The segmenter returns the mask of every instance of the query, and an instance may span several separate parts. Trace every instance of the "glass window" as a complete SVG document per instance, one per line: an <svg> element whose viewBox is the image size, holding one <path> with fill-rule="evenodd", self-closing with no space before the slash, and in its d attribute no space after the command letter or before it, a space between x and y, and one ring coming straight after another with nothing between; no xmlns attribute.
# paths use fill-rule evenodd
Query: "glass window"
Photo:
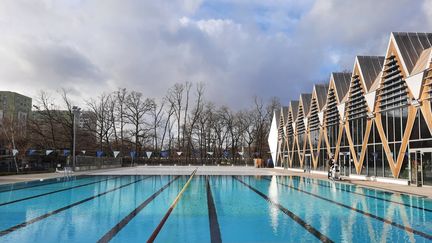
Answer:
<svg viewBox="0 0 432 243"><path fill-rule="evenodd" d="M293 168L298 168L300 167L300 163L298 154L298 150L296 150L295 149L293 158L293 162L292 165L293 163Z"/></svg>
<svg viewBox="0 0 432 243"><path fill-rule="evenodd" d="M415 121L413 125L412 131L410 136L410 140L419 139L420 137L419 132L420 134L420 123L419 116L420 111L418 111L416 117Z"/></svg>
<svg viewBox="0 0 432 243"><path fill-rule="evenodd" d="M354 132L353 141L354 145L357 145L358 143L358 139L359 131L360 127L358 126L359 120L360 119L356 119L354 122L355 126L354 124Z"/></svg>
<svg viewBox="0 0 432 243"><path fill-rule="evenodd" d="M320 130L314 130L310 132L310 136L313 147L316 148L318 147L319 131Z"/></svg>
<svg viewBox="0 0 432 243"><path fill-rule="evenodd" d="M366 146L366 152L365 156L361 169L360 174L364 175L368 175L368 150L367 152L368 148ZM358 157L360 157L359 155Z"/></svg>
<svg viewBox="0 0 432 243"><path fill-rule="evenodd" d="M394 136L394 110L387 112L387 138L389 142L391 142L395 141Z"/></svg>
<svg viewBox="0 0 432 243"><path fill-rule="evenodd" d="M399 178L404 179L409 179L409 175L408 160L409 162L408 157L408 152L405 152L403 161L400 173L399 174Z"/></svg>
<svg viewBox="0 0 432 243"><path fill-rule="evenodd" d="M375 153L376 171L376 176L381 177L385 176L384 175L383 164L383 159L382 146L381 144L377 144L376 146L375 144Z"/></svg>
<svg viewBox="0 0 432 243"><path fill-rule="evenodd" d="M388 125L387 118L387 112L383 112L381 117L382 125L384 132L386 137L388 137L387 128L387 123Z"/></svg>
<svg viewBox="0 0 432 243"><path fill-rule="evenodd" d="M383 150L383 161L384 173L384 177L393 177L392 174L389 163L392 163L388 160L388 156L389 157L393 156L393 154L394 153L390 152L392 154L386 154L384 153L385 151ZM394 146L390 145L390 149L392 149L392 147Z"/></svg>
<svg viewBox="0 0 432 243"><path fill-rule="evenodd" d="M431 137L430 131L424 118L422 113L419 110L420 122L420 134L421 138L426 139Z"/></svg>
<svg viewBox="0 0 432 243"><path fill-rule="evenodd" d="M403 107L401 108L402 112L402 127L405 128L407 124L408 109L407 107Z"/></svg>
<svg viewBox="0 0 432 243"><path fill-rule="evenodd" d="M394 148L393 159L395 163L397 162L397 158L399 154L401 146L401 143L395 143Z"/></svg>
<svg viewBox="0 0 432 243"><path fill-rule="evenodd" d="M368 140L368 144L370 144L374 142L374 134L375 124L376 123L372 122L372 125Z"/></svg>
<svg viewBox="0 0 432 243"><path fill-rule="evenodd" d="M366 118L362 118L361 120L362 126L362 132L360 138L360 144L364 143L363 142L364 137L366 130L367 119Z"/></svg>
<svg viewBox="0 0 432 243"><path fill-rule="evenodd" d="M400 109L396 109L395 111L394 109L394 121L395 127L394 125L395 133L395 140L397 141L401 141L402 128L401 123L401 111Z"/></svg>
<svg viewBox="0 0 432 243"><path fill-rule="evenodd" d="M373 128L374 134L374 139L375 143L381 143L381 140L380 135L376 126L376 125L375 123Z"/></svg>
<svg viewBox="0 0 432 243"><path fill-rule="evenodd" d="M361 138L363 133L362 124L362 119L357 119L356 132L356 145L361 144L361 140L362 140Z"/></svg>
<svg viewBox="0 0 432 243"><path fill-rule="evenodd" d="M307 140L306 142L306 149L305 153L308 154L312 154L312 150L313 151L310 146L310 144Z"/></svg>
<svg viewBox="0 0 432 243"><path fill-rule="evenodd" d="M366 162L368 167L368 171L367 175L370 176L376 176L376 164L375 166L376 157L377 157L375 152L374 147L373 145L368 145L367 147L367 151L368 157L367 155L367 160L365 160L365 164Z"/></svg>
<svg viewBox="0 0 432 243"><path fill-rule="evenodd" d="M341 146L347 146L345 147L349 146L348 139L346 134L346 130L344 128L343 132L343 136L341 144Z"/></svg>
<svg viewBox="0 0 432 243"><path fill-rule="evenodd" d="M325 150L324 149L320 149L320 151L318 163L318 170L324 170L324 165L326 158Z"/></svg>
<svg viewBox="0 0 432 243"><path fill-rule="evenodd" d="M323 170L324 171L326 167L326 163L328 159L327 149L326 148L326 144L324 139L322 139L320 153L321 157L320 166L320 170Z"/></svg>

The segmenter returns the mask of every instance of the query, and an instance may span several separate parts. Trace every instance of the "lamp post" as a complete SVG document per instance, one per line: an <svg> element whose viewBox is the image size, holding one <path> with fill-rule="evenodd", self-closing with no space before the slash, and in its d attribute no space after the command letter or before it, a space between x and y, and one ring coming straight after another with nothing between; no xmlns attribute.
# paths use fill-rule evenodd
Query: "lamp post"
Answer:
<svg viewBox="0 0 432 243"><path fill-rule="evenodd" d="M78 118L78 121L80 116L81 110L82 109L77 106L73 106L72 108L73 118L73 149L72 153L73 157L73 169L75 172L76 162L76 158L75 154L76 146L76 122Z"/></svg>

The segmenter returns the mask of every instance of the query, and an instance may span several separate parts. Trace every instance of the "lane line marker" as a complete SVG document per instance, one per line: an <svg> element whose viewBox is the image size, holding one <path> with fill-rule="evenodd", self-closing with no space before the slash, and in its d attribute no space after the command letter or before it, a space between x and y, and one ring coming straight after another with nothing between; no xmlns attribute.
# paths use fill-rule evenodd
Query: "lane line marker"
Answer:
<svg viewBox="0 0 432 243"><path fill-rule="evenodd" d="M276 183L286 187L291 188L298 191L306 194L320 199L337 205L357 212L369 217L376 219L384 223L389 224L396 227L406 231L407 232L415 234L425 238L429 240L432 240L432 235L425 232L420 231L407 226L402 225L397 223L381 217L364 211L332 200L312 193L305 191L289 185L279 182Z"/></svg>
<svg viewBox="0 0 432 243"><path fill-rule="evenodd" d="M46 179L49 180L47 183L32 185L25 187L12 188L4 190L1 190L0 193L13 191L31 188L48 185L59 183L73 181L71 180L64 180L65 177L59 177L55 178ZM77 180L83 179L91 177L92 176L86 175L78 175L80 176L75 176L74 179ZM24 184L34 182L38 182L38 180L32 180L34 181L22 182L18 182ZM61 178L60 180L56 180L59 178Z"/></svg>
<svg viewBox="0 0 432 243"><path fill-rule="evenodd" d="M103 243L108 242L113 238L141 211L160 194L166 189L175 181L179 178L180 178L180 176L176 176L175 178L170 181L165 185L149 197L142 203L130 213L120 221L103 236L98 240L99 243Z"/></svg>
<svg viewBox="0 0 432 243"><path fill-rule="evenodd" d="M27 197L25 198L17 199L15 200L2 203L0 203L0 207L6 205L14 203L23 201L40 197L56 193L69 190L78 188L106 181L118 178L120 176L115 176L117 177L112 177L101 180L74 186L53 191L36 195Z"/></svg>
<svg viewBox="0 0 432 243"><path fill-rule="evenodd" d="M177 204L184 192L186 190L190 183L193 177L196 173L198 169L197 167L192 173L180 192L179 193L173 202L164 216L147 241L148 242L154 242L154 241L162 228L173 210Z"/></svg>
<svg viewBox="0 0 432 243"><path fill-rule="evenodd" d="M210 231L210 235L211 243L220 243L222 242L220 228L217 216L217 213L213 198L211 189L210 184L210 176L206 176L206 182L207 202L209 218Z"/></svg>
<svg viewBox="0 0 432 243"><path fill-rule="evenodd" d="M152 176L148 176L148 177L143 178L123 185L109 190L91 197L78 201L72 204L66 206L47 213L43 215L39 216L28 221L26 221L16 225L4 230L0 231L0 237L8 234L34 223L49 217L76 206L91 200L102 196L109 193L120 189L151 177Z"/></svg>
<svg viewBox="0 0 432 243"><path fill-rule="evenodd" d="M312 234L322 242L324 242L328 243L333 242L332 240L309 224L302 219L294 213L286 208L285 207L269 198L268 196L257 189L246 183L242 180L234 176L233 178L241 183L260 196L272 205L280 210L304 228L309 232Z"/></svg>
<svg viewBox="0 0 432 243"><path fill-rule="evenodd" d="M353 191L348 189L342 188L343 183L337 183L335 184L339 185L336 189L350 193L359 195L384 201L385 201L401 205L417 209L422 210L429 212L432 212L432 209L430 209L413 205L403 203L384 198L376 196L366 194ZM323 183L312 181L308 181L308 179L311 180L315 180L311 178L307 178L303 177L304 181L309 184L314 184L323 187L332 188L331 186L323 184ZM368 189L364 187L357 187L360 188L370 190L374 190L376 191L383 192L383 191L372 189ZM393 194L389 193L384 193L387 195L394 195L394 192ZM318 179L316 179L324 182L326 181ZM356 186L354 185L348 185L347 183L347 186ZM268 178L264 178L264 179L269 180ZM302 179L298 179L299 181Z"/></svg>

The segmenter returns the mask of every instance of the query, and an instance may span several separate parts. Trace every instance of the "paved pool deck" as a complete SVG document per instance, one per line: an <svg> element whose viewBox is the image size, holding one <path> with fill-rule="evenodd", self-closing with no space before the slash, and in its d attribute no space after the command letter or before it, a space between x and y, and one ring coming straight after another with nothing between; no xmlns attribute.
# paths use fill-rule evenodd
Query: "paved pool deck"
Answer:
<svg viewBox="0 0 432 243"><path fill-rule="evenodd" d="M281 169L261 168L255 168L251 166L138 166L134 167L128 167L89 171L77 172L73 175L189 175L198 167L197 175L232 175L249 176L247 175L258 176L289 175L328 180L326 175L322 174L316 174L290 171ZM367 181L358 179L344 178L340 183L347 183L354 184L359 186L368 187L399 193L410 194L425 197L432 199L432 187L428 186L419 187L371 181ZM0 176L0 185L5 184L53 178L65 176L61 173L42 173L40 174L12 175L6 176Z"/></svg>

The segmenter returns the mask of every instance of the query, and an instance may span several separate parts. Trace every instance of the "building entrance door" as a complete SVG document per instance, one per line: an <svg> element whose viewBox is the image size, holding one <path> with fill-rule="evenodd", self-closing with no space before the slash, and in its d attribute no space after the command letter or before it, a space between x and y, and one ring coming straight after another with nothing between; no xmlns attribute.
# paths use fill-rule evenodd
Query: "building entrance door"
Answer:
<svg viewBox="0 0 432 243"><path fill-rule="evenodd" d="M410 179L410 183L418 186L427 185L432 185L432 148L422 148L420 149L410 150L410 169L411 167Z"/></svg>
<svg viewBox="0 0 432 243"><path fill-rule="evenodd" d="M350 153L348 152L340 152L339 155L339 163L341 171L341 173L345 176L349 176L351 169L350 157Z"/></svg>

